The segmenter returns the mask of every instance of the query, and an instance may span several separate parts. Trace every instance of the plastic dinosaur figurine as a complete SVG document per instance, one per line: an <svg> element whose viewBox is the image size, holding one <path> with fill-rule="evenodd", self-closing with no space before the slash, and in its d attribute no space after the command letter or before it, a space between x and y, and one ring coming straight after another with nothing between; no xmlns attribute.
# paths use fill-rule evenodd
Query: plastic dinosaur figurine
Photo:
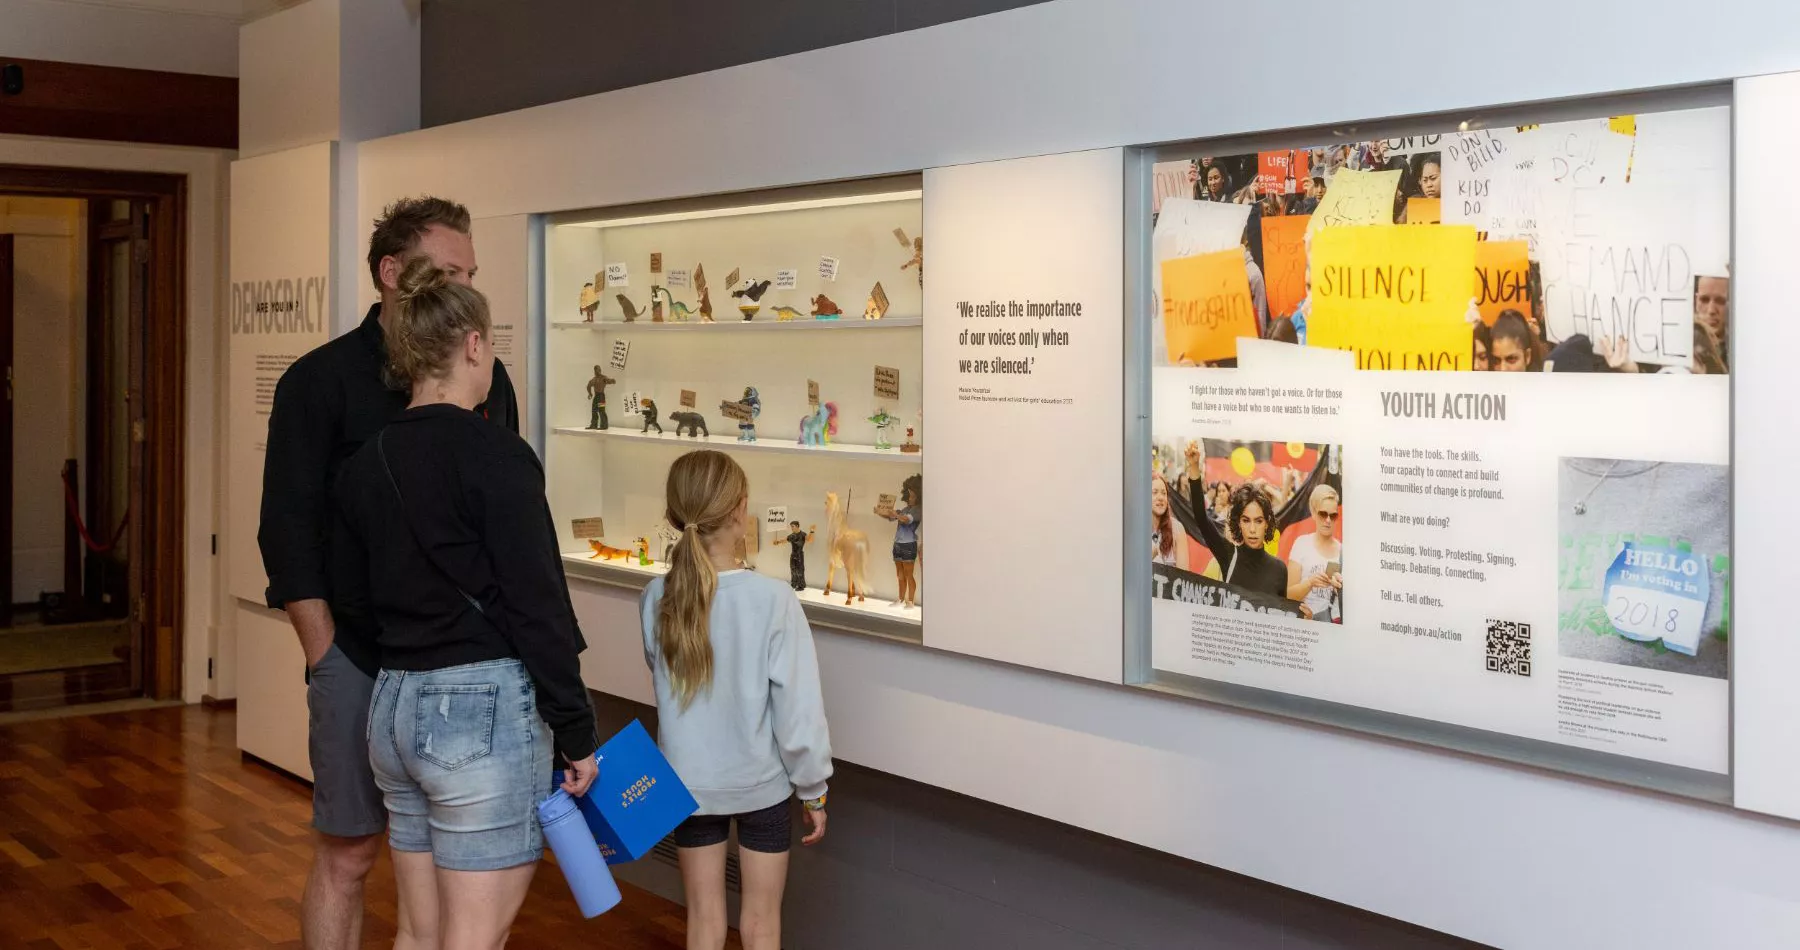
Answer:
<svg viewBox="0 0 1800 950"><path fill-rule="evenodd" d="M589 544L593 552L589 560L596 559L612 560L617 559L628 559L632 552L624 549L611 547L598 540L589 540Z"/></svg>

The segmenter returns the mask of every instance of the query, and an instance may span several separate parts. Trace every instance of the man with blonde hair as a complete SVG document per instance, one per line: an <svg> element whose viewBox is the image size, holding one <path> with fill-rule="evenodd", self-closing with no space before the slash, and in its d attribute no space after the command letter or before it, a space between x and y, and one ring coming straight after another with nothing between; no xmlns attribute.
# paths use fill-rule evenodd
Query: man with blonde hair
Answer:
<svg viewBox="0 0 1800 950"><path fill-rule="evenodd" d="M426 197L396 201L376 220L366 261L380 298L358 328L313 350L286 370L276 389L269 424L259 544L269 581L267 605L286 612L304 651L308 679L309 757L314 776L313 825L318 834L302 905L302 942L306 950L345 950L361 946L364 883L380 852L387 814L371 768L365 739L369 705L379 667L378 647L367 636L354 636L333 611L330 563L331 488L342 465L407 406L411 395L387 384L386 316L397 303L399 276L409 261L425 256L457 283L471 284L477 270L468 209L444 198ZM399 894L399 945L437 946L435 896ZM477 411L497 424L518 432L517 398L503 365L496 359L489 400ZM395 853L396 862L418 857Z"/></svg>
<svg viewBox="0 0 1800 950"><path fill-rule="evenodd" d="M1341 501L1337 490L1329 484L1321 484L1314 488L1308 498L1308 505L1316 530L1295 540L1288 555L1288 598L1301 602L1311 619L1327 622L1341 622L1342 545L1336 534L1341 516Z"/></svg>

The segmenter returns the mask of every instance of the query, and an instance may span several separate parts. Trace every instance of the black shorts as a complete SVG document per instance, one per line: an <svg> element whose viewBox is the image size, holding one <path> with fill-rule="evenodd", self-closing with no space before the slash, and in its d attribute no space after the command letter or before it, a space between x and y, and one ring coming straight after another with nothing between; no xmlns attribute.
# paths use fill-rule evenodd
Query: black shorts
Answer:
<svg viewBox="0 0 1800 950"><path fill-rule="evenodd" d="M706 847L726 842L732 821L736 821L739 847L743 849L761 853L780 854L790 851L792 831L791 803L786 800L776 805L753 812L729 816L692 816L678 825L672 835L678 848L691 849Z"/></svg>

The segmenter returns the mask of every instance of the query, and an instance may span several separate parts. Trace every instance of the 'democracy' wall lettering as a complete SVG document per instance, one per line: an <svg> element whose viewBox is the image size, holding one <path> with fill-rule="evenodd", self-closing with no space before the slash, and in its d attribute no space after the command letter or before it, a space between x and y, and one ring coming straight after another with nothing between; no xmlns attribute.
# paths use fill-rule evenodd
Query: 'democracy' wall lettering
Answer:
<svg viewBox="0 0 1800 950"><path fill-rule="evenodd" d="M235 282L231 286L230 326L232 335L318 332L325 329L328 317L326 276L300 278Z"/></svg>

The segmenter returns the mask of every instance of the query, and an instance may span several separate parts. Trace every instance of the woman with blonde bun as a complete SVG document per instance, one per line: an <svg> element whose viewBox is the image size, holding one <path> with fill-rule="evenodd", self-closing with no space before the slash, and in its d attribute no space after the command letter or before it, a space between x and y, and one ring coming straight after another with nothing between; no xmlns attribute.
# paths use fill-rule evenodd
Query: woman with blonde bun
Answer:
<svg viewBox="0 0 1800 950"><path fill-rule="evenodd" d="M558 763L569 768L564 790L583 795L597 775L595 723L577 658L585 646L571 607L538 459L521 437L482 419L474 410L487 396L494 367L488 306L484 297L422 258L409 263L401 276L398 306L386 327L389 381L411 392L408 409L346 463L335 490L340 524L332 534L334 585L342 615L377 641L382 662L369 715L368 754L389 814L389 839L398 885L417 921L398 946L478 950L502 947L543 852L543 837L534 812Z"/></svg>

